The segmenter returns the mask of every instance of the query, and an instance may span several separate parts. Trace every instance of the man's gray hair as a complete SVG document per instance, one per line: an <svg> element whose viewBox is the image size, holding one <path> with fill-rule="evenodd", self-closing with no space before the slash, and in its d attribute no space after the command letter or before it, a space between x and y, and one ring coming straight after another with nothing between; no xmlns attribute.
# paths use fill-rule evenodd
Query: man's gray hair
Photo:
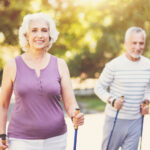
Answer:
<svg viewBox="0 0 150 150"><path fill-rule="evenodd" d="M125 40L126 42L129 38L132 32L133 34L133 32L136 33L140 33L140 32L144 35L144 39L146 39L146 34L145 30L141 29L143 28L137 27L132 27L128 28L128 30L126 32L125 36Z"/></svg>

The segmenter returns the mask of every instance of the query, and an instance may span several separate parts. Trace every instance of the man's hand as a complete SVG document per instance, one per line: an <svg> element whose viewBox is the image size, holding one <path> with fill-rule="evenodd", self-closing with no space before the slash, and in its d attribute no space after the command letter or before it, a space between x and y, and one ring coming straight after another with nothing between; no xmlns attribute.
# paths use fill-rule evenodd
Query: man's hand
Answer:
<svg viewBox="0 0 150 150"><path fill-rule="evenodd" d="M122 108L124 101L124 97L122 95L121 97L115 100L114 104L114 108L118 110L120 110Z"/></svg>
<svg viewBox="0 0 150 150"><path fill-rule="evenodd" d="M147 100L145 100L141 103L140 108L141 114L144 115L149 113L149 101Z"/></svg>

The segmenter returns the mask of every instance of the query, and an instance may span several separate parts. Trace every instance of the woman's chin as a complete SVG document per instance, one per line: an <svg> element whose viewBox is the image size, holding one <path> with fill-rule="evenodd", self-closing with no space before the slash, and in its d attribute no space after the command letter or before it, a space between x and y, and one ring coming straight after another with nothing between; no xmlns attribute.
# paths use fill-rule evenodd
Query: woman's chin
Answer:
<svg viewBox="0 0 150 150"><path fill-rule="evenodd" d="M45 50L47 48L44 46L37 46L33 48L36 50Z"/></svg>

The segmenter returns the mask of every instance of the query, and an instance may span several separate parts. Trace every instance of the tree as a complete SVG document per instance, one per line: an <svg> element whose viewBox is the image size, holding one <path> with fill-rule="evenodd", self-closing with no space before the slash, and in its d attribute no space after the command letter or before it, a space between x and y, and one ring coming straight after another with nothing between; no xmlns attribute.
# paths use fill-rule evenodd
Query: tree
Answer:
<svg viewBox="0 0 150 150"><path fill-rule="evenodd" d="M17 39L18 39L18 29L22 21L24 15L28 14L26 13L38 12L42 11L47 13L55 20L57 28L60 33L59 37L57 41L53 46L50 51L53 54L66 60L68 64L70 69L71 75L75 77L79 76L83 73L87 73L87 77L95 77L95 74L100 73L107 62L113 58L121 54L124 50L123 45L124 39L124 35L127 29L131 26L139 26L145 29L147 33L147 40L149 42L150 34L150 21L149 16L150 0L108 0L102 1L80 0L36 0L19 0L21 1L13 0L4 0L0 2L0 18L1 22L0 27L0 41L1 45L4 46L12 45L17 47L15 51L20 51ZM150 57L150 45L147 41L145 52L144 51L144 55ZM2 55L0 58L0 65L2 66L4 61ZM1 40L3 34L6 40Z"/></svg>

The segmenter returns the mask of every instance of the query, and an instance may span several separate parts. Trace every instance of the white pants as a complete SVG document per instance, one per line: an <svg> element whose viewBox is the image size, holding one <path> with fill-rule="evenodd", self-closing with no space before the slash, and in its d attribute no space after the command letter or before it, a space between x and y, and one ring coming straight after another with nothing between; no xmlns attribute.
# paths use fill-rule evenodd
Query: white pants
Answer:
<svg viewBox="0 0 150 150"><path fill-rule="evenodd" d="M13 138L9 138L9 146L8 150L65 150L66 148L66 140L67 135L65 132L65 134L58 136L46 139L31 140L21 139Z"/></svg>

